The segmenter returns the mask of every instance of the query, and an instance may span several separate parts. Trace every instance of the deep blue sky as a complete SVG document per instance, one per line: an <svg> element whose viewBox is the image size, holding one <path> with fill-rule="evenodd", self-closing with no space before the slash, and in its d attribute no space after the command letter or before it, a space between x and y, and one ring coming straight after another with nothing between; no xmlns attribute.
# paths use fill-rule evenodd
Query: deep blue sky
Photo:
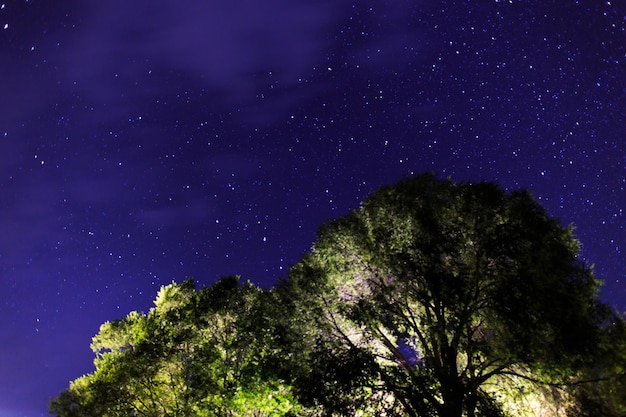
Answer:
<svg viewBox="0 0 626 417"><path fill-rule="evenodd" d="M576 226L584 256L605 282L602 297L621 311L626 310L625 220L626 190L626 15L619 1L439 1L245 0L231 1L77 0L71 1L17 0L0 3L0 370L0 417L33 417L45 415L47 403L73 379L92 370L91 339L102 322L125 316L130 310L148 310L159 286L191 276L204 286L229 273L269 287L312 245L318 223L353 210L374 188L426 170L461 181L496 181L508 190L528 186L550 214Z"/></svg>

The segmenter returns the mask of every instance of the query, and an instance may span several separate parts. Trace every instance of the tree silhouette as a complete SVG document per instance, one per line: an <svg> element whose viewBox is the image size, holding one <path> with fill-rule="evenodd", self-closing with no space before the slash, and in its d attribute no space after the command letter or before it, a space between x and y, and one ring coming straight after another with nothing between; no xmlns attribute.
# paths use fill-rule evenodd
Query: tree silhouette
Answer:
<svg viewBox="0 0 626 417"><path fill-rule="evenodd" d="M516 408L507 402L515 396L547 398L555 393L563 403L567 394L552 389L576 381L586 364L593 361L604 328L614 316L596 298L598 286L590 268L578 259L579 246L570 228L563 227L524 191L506 193L492 183L458 184L423 175L377 190L357 211L323 226L310 254L291 270L289 285L317 330L310 338L315 354L327 357L313 359L315 366L340 354L347 355L343 363L352 373L331 376L327 385L349 397L364 392L377 392L378 407L400 415L453 417L497 414ZM355 369L366 369L367 378L354 379ZM327 395L323 388L320 397Z"/></svg>

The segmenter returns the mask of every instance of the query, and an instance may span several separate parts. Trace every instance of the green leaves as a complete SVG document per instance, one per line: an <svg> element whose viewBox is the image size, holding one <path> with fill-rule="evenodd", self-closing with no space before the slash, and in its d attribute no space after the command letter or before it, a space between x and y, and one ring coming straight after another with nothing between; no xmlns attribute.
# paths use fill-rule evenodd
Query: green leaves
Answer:
<svg viewBox="0 0 626 417"><path fill-rule="evenodd" d="M226 277L211 287L196 291L191 280L179 285L174 283L161 288L155 301L155 307L147 314L132 312L124 319L105 323L93 340L92 348L96 354L95 371L72 382L69 388L51 403L51 411L60 416L126 416L131 415L154 416L238 416L257 415L280 416L297 409L298 405L289 387L279 379L266 372L261 365L270 350L265 323L260 319L262 291L248 282L240 286L238 277Z"/></svg>
<svg viewBox="0 0 626 417"><path fill-rule="evenodd" d="M148 330L145 316L140 313L132 311L125 319L108 322L101 325L99 333L93 338L91 346L92 351L97 354L97 358L101 358L107 353L119 353L126 349L131 349L143 341L147 334Z"/></svg>
<svg viewBox="0 0 626 417"><path fill-rule="evenodd" d="M95 354L95 371L72 382L67 390L51 402L51 411L59 416L339 416L343 415L444 417L524 415L621 415L625 414L626 322L597 299L598 283L589 267L578 260L579 245L571 229L550 218L526 190L507 193L492 183L468 184L421 175L375 191L356 211L320 227L318 240L274 290L265 291L232 275L198 291L191 280L162 287L149 313L132 312L123 319L104 323L90 345Z"/></svg>

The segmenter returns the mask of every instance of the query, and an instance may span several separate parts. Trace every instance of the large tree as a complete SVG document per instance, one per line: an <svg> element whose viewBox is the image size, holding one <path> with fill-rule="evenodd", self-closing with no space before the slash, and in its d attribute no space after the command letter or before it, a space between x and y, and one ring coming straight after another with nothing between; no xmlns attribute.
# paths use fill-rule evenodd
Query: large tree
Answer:
<svg viewBox="0 0 626 417"><path fill-rule="evenodd" d="M453 417L531 412L534 404L553 414L561 413L572 396L558 388L582 382L585 366L594 360L603 333L616 316L597 299L598 284L590 268L579 258L579 246L570 229L549 216L527 191L506 192L491 183L455 183L426 174L378 190L357 210L322 227L311 252L292 268L289 280L283 284L286 297L313 331L303 331L302 361L309 361L311 373L300 373L295 379L306 398L324 404L329 411L350 412L347 399L358 399L362 409L400 415Z"/></svg>

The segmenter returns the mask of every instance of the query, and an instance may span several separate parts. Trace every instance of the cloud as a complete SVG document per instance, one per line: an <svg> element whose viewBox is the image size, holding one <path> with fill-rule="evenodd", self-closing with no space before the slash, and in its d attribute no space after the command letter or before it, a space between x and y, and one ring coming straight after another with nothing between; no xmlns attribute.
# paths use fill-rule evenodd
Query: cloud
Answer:
<svg viewBox="0 0 626 417"><path fill-rule="evenodd" d="M84 8L84 22L79 28L64 66L68 77L100 99L118 98L122 92L136 87L138 92L150 94L151 86L145 80L149 74L162 79L172 76L188 74L212 88L219 90L232 99L245 99L269 80L259 75L272 73L270 78L283 84L294 84L299 77L309 72L329 46L328 28L337 18L338 12L343 6L333 1L260 0L218 1L184 0L177 2L126 1L114 0L107 3L91 1Z"/></svg>
<svg viewBox="0 0 626 417"><path fill-rule="evenodd" d="M297 86L300 78L307 78L333 47L333 26L345 16L349 3L330 0L240 0L226 1L186 0L166 2L112 0L107 2L87 0L55 7L55 13L68 15L65 25L45 27L28 34L27 29L49 10L46 2L10 9L22 18L11 25L11 30L0 33L19 47L8 48L7 65L0 68L0 94L9 105L0 115L4 131L0 131L0 140L5 131L12 135L27 133L23 130L35 127L33 115L46 114L45 122L53 123L71 109L74 114L80 109L81 124L104 126L111 122L123 121L157 101L172 103L171 97L187 90L202 90L208 106L246 106L254 103L256 96L273 87L283 92ZM292 101L275 98L279 110ZM263 100L263 106L274 105L268 100Z"/></svg>

